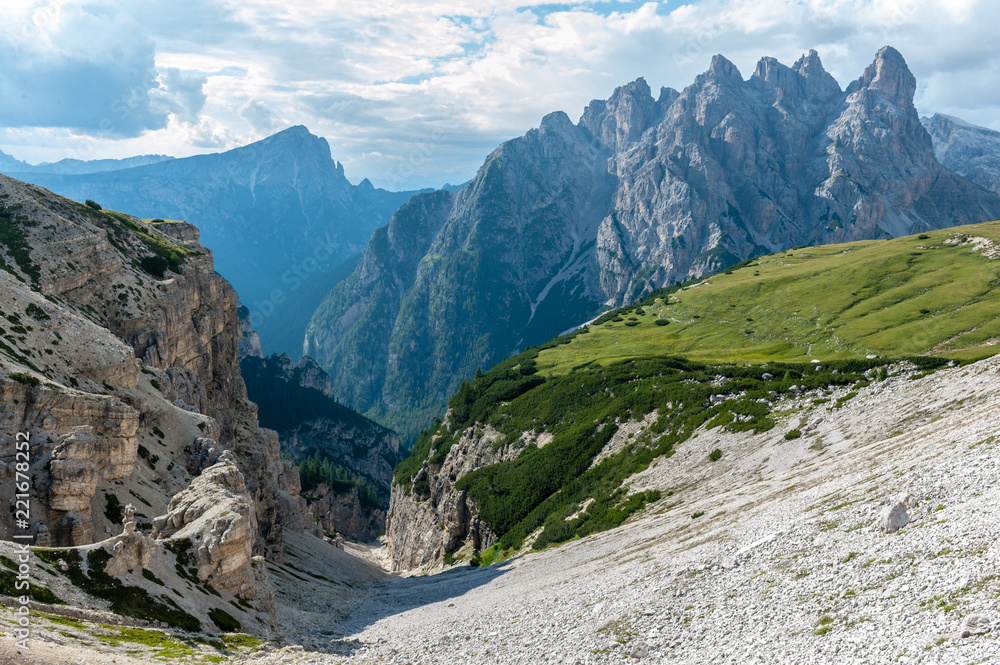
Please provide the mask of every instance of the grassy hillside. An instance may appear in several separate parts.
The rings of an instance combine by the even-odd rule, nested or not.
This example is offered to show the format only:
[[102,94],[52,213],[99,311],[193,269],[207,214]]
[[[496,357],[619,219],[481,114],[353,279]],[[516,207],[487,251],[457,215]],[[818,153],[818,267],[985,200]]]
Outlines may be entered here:
[[622,359],[669,354],[706,362],[756,363],[780,360],[794,362],[879,356],[930,355],[960,359],[979,359],[1000,351],[1000,315],[1000,221],[883,241],[870,241],[796,249],[752,260],[684,289],[655,294],[641,305],[607,315],[570,343],[544,350],[537,359],[538,371],[544,375],[562,375],[585,363],[608,364]]

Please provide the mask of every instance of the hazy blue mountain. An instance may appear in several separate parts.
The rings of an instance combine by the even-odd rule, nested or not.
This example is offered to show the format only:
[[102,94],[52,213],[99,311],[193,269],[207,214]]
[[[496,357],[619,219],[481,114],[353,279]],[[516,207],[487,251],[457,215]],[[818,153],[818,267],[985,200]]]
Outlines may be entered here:
[[77,174],[87,174],[119,170],[172,160],[174,157],[163,155],[144,155],[118,159],[83,160],[68,158],[53,162],[45,162],[33,165],[17,159],[0,151],[0,172],[7,174],[17,174],[22,176],[28,174],[56,174],[60,175]]
[[[305,308],[312,312],[321,296],[301,300],[299,289],[362,251],[374,229],[387,223],[392,213],[416,192],[391,192],[373,187],[367,179],[355,186],[346,179],[342,165],[333,159],[326,141],[299,125],[252,144],[221,153],[184,158],[113,171],[88,174],[18,174],[20,178],[74,199],[93,199],[105,207],[147,218],[181,219],[199,226],[205,244],[213,248],[217,268],[236,288],[268,353],[282,351],[301,356],[302,322],[285,323]],[[289,298],[296,303],[294,310],[288,306]]]
[[299,289],[289,292],[286,303],[282,305],[279,311],[280,315],[267,317],[260,321],[258,332],[268,349],[276,349],[287,354],[296,361],[302,357],[304,335],[313,314],[328,293],[341,281],[352,274],[360,259],[358,254],[332,269],[305,282]]
[[941,166],[912,102],[917,83],[899,52],[887,46],[845,91],[824,69],[814,50],[789,67],[764,57],[748,80],[721,55],[683,92],[663,88],[655,98],[642,78],[617,89],[608,100],[593,100],[575,125],[563,112],[547,115],[538,128],[495,149],[472,181],[455,194],[442,191],[415,197],[372,237],[354,273],[332,291],[314,315],[307,334],[306,352],[330,371],[336,397],[410,437],[437,414],[462,380],[527,346],[543,341],[611,307],[629,302],[652,289],[716,271],[750,257],[794,246],[888,237],[1000,217],[1000,198]]
[[17,159],[12,156],[0,151],[0,173],[6,174],[11,172],[26,171],[30,171],[32,167],[30,164]]

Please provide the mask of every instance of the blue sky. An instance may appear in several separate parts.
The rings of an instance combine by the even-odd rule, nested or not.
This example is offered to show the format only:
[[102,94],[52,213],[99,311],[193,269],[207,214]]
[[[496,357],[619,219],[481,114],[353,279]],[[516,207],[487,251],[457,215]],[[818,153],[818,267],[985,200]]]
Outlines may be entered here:
[[664,86],[683,88],[721,52],[748,77],[760,56],[771,55],[788,64],[813,47],[843,87],[860,74],[880,47],[890,43],[903,53],[918,79],[917,105],[922,113],[944,112],[1000,130],[1000,58],[993,47],[1000,3],[984,0],[702,0],[698,2],[591,2],[496,4],[478,0],[365,2],[332,0],[4,0],[0,12],[0,150],[34,163],[69,157],[88,159],[158,153],[179,156],[230,149],[299,123],[326,139],[354,182],[368,176],[375,184],[396,189],[465,181],[500,141],[522,134],[550,111],[563,110],[576,119],[591,99],[608,97],[615,87],[643,75],[655,91]]

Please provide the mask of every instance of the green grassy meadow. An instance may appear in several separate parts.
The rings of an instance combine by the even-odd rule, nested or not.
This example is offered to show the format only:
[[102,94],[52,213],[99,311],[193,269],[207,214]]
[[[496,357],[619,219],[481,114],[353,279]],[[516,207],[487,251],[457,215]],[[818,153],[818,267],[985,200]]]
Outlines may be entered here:
[[[1000,256],[1000,221],[887,240],[801,248],[765,256],[670,294],[654,296],[641,305],[621,309],[613,319],[589,327],[589,334],[576,336],[571,343],[548,348],[539,355],[536,366],[543,375],[562,375],[585,363],[605,364],[623,359],[672,354],[703,362],[728,363],[796,362],[864,357],[871,354],[886,356],[930,355],[969,360],[1000,353],[1000,312],[1000,262],[975,249],[969,238],[984,238],[996,244],[996,254]],[[656,318],[670,322],[657,326]]]

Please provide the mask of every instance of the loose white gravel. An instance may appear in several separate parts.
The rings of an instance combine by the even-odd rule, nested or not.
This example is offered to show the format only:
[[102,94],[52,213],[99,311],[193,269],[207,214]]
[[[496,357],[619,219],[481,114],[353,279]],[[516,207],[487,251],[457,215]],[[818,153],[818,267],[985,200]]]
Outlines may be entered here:
[[[1000,581],[998,577],[1000,394],[1000,360],[986,360],[969,367],[943,370],[916,381],[901,375],[865,389],[842,408],[832,410],[833,401],[809,407],[819,394],[788,402],[780,425],[764,435],[703,432],[632,481],[633,487],[674,490],[637,520],[615,530],[483,569],[458,568],[424,577],[391,577],[377,582],[370,597],[322,635],[308,636],[309,649],[294,646],[258,652],[239,661],[249,665],[355,663],[607,663],[630,659],[652,663],[1000,663]],[[874,525],[880,511],[899,494],[912,494],[909,524],[889,535]],[[787,442],[783,434],[796,425],[807,434]],[[724,452],[720,462],[710,463],[706,454],[716,447]]]

